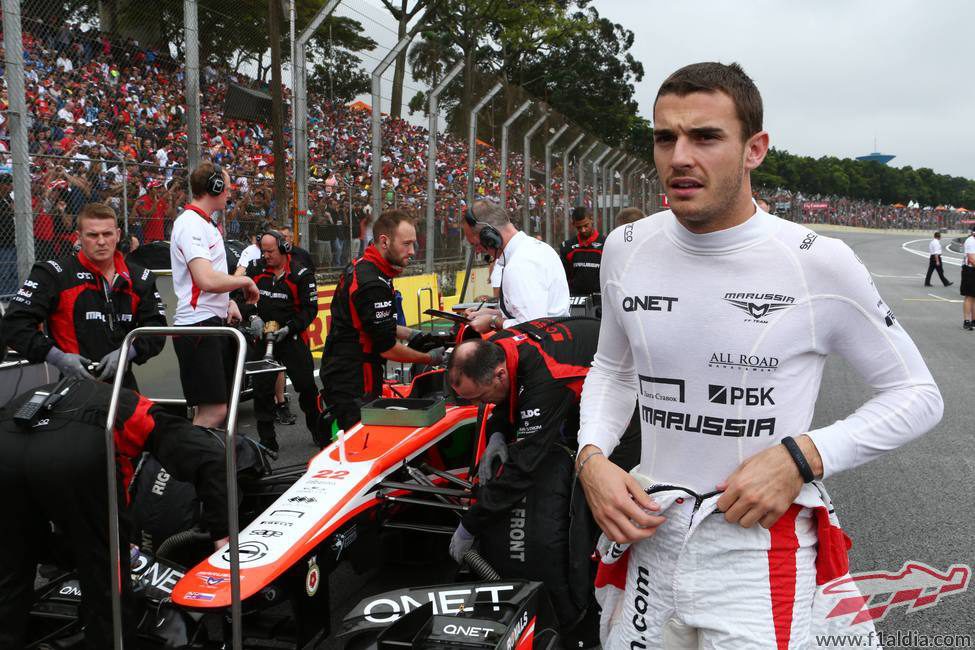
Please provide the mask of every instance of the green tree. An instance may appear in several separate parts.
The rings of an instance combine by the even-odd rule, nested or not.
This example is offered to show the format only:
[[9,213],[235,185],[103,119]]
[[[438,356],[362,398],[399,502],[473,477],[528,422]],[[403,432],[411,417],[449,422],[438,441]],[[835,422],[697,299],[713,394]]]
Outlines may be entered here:
[[[407,34],[409,30],[409,24],[422,11],[428,6],[428,0],[412,0],[412,7],[410,0],[381,0],[383,4],[397,21],[397,41],[402,40]],[[394,118],[401,118],[403,92],[407,54],[407,50],[403,50],[397,57],[394,64],[394,75],[392,84],[390,116]],[[418,19],[423,21],[423,16]]]

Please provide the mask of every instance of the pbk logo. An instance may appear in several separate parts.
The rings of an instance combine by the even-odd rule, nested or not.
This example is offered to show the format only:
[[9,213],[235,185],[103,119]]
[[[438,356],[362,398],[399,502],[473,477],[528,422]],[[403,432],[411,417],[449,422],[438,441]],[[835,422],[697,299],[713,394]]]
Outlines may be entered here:
[[772,395],[774,387],[750,387],[726,386],[709,384],[709,402],[721,404],[733,405],[743,402],[748,406],[762,406],[775,404]]
[[826,618],[851,617],[850,624],[883,620],[893,607],[904,606],[911,612],[935,606],[942,598],[963,593],[968,589],[972,569],[966,565],[952,565],[943,573],[921,562],[908,561],[896,572],[868,572],[849,575],[829,583],[823,589],[824,595],[839,599]]

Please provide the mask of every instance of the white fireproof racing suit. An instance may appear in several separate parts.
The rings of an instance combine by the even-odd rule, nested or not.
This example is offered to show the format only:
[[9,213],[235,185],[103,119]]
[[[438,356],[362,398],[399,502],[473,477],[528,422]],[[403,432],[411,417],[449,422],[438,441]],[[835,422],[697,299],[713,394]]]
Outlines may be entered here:
[[[583,389],[579,446],[590,444],[610,453],[637,397],[643,433],[640,471],[652,484],[677,486],[703,496],[714,491],[744,460],[790,436],[809,434],[823,458],[825,477],[858,466],[923,434],[941,420],[942,398],[918,350],[879,295],[866,268],[845,244],[760,211],[738,227],[698,236],[684,229],[669,211],[614,230],[607,239],[601,275],[603,313],[598,350]],[[812,613],[816,584],[845,574],[846,539],[838,529],[828,535],[816,508],[825,515],[828,505],[817,485],[807,484],[793,507],[772,530],[728,524],[714,509],[715,497],[701,501],[686,493],[665,492],[655,496],[669,518],[652,537],[630,548],[623,603],[605,645],[612,650],[680,646],[683,638],[695,647],[806,648],[823,626]],[[826,357],[833,352],[842,355],[874,390],[875,395],[846,419],[809,431]]]

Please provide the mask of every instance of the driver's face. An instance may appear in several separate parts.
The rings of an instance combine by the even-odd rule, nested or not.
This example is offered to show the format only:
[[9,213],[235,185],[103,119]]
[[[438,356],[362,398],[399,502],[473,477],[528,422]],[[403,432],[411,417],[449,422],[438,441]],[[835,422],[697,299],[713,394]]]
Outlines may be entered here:
[[503,401],[509,394],[509,380],[506,368],[502,364],[495,371],[490,381],[486,384],[479,384],[465,375],[452,382],[452,387],[458,396],[476,403],[497,404]]

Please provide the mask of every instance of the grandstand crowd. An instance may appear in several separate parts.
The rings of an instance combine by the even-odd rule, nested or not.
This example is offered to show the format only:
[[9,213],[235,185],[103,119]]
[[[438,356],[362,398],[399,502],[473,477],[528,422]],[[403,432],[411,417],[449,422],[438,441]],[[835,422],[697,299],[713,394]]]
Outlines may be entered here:
[[[104,201],[126,218],[129,231],[140,243],[166,239],[178,212],[186,202],[187,133],[184,100],[184,72],[181,62],[130,39],[116,42],[97,32],[68,24],[52,25],[24,19],[23,32],[26,94],[32,121],[28,135],[32,167],[32,207],[37,258],[61,255],[73,241],[74,221],[81,207],[91,201]],[[370,235],[371,140],[369,107],[361,104],[345,105],[309,96],[309,198],[310,248],[319,267],[341,266],[363,248]],[[273,184],[273,145],[269,129],[257,123],[224,118],[223,107],[229,82],[254,87],[258,82],[226,67],[209,64],[202,69],[202,154],[230,171],[234,187],[223,225],[226,238],[243,240],[273,224],[276,206]],[[772,200],[780,215],[802,221],[885,228],[952,228],[962,215],[949,210],[897,207],[833,197],[804,197],[781,191]],[[382,174],[384,206],[406,206],[421,212],[426,207],[427,129],[384,116]],[[467,143],[450,135],[442,135],[438,145],[435,255],[439,258],[460,255],[462,214],[467,180]],[[473,177],[476,195],[498,196],[500,185],[498,150],[480,144]],[[521,156],[512,152],[508,168],[508,213],[520,219],[523,176]],[[531,182],[527,195],[532,223],[519,225],[533,233],[541,231],[545,187],[541,179]],[[553,173],[552,193],[557,215],[562,215],[562,171],[558,164]],[[0,226],[0,248],[14,247],[13,211]],[[7,148],[6,124],[0,126],[0,147]],[[578,195],[574,173],[568,193]],[[420,249],[425,251],[425,229],[420,229]],[[810,203],[821,207],[804,209]]]
[[[27,102],[34,119],[29,132],[29,150],[32,156],[32,197],[38,253],[58,255],[70,243],[73,219],[87,201],[106,201],[121,214],[127,213],[129,230],[144,243],[166,238],[179,208],[185,203],[186,135],[183,65],[169,56],[133,41],[115,42],[100,34],[69,25],[52,26],[24,20],[24,52]],[[369,110],[309,97],[310,224],[328,245],[315,247],[320,265],[342,265],[367,236],[370,218],[371,144]],[[256,123],[223,118],[223,106],[229,82],[252,86],[257,82],[222,66],[206,65],[202,71],[202,155],[230,170],[235,188],[223,225],[228,238],[245,239],[274,220],[276,198],[273,191],[273,145],[269,130]],[[425,207],[427,129],[384,116],[383,204]],[[466,193],[467,145],[449,134],[440,138],[437,166],[437,219],[445,250],[460,250],[460,208]],[[478,195],[498,195],[498,154],[493,148],[481,146],[475,170],[475,190]],[[519,214],[521,156],[512,153],[509,168],[509,209]],[[532,182],[528,198],[537,230],[544,205],[544,185]],[[551,186],[557,203],[561,203],[561,180]],[[12,241],[13,227],[0,229]]]

